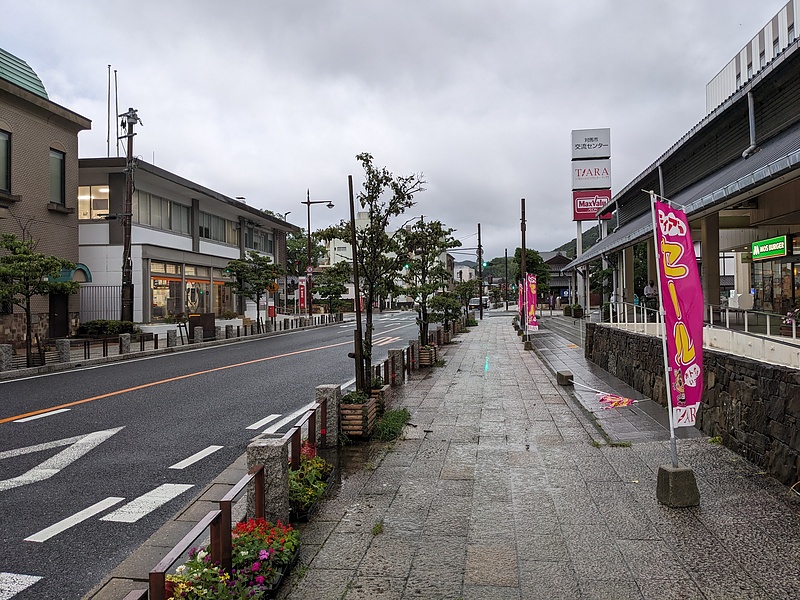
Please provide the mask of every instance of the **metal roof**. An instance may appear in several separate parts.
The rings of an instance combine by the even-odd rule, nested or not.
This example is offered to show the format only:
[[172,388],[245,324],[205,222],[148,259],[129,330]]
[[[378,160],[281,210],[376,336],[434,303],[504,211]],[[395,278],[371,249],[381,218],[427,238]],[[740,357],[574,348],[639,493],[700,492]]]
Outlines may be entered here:
[[0,78],[1,78],[30,92],[45,99],[50,100],[42,82],[30,66],[24,61],[0,48]]

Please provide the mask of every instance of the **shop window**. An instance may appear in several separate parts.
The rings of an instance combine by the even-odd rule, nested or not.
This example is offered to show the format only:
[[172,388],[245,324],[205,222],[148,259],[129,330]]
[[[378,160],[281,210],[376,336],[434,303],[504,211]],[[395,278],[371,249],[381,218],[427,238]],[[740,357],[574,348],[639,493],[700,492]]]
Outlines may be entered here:
[[62,205],[65,205],[65,153],[50,148],[50,202]]

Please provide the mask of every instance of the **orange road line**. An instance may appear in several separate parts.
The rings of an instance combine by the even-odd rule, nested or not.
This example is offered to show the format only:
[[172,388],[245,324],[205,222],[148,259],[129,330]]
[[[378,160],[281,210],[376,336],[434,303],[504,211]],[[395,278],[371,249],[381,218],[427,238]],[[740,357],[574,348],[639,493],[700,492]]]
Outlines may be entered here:
[[254,364],[262,362],[340,346],[352,344],[352,341],[348,341],[319,347],[306,349],[287,353],[214,368],[152,382],[87,398],[43,409],[1,419],[0,424],[2,424],[20,419],[45,413],[60,409],[67,408],[102,399],[155,386],[228,369]]

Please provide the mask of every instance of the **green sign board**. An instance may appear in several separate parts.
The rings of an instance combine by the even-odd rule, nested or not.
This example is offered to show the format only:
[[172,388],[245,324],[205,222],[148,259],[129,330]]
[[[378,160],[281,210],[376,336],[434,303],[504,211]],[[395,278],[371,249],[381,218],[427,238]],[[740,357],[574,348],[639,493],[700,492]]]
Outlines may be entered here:
[[754,261],[786,256],[790,253],[790,242],[787,235],[780,236],[752,243],[751,254]]

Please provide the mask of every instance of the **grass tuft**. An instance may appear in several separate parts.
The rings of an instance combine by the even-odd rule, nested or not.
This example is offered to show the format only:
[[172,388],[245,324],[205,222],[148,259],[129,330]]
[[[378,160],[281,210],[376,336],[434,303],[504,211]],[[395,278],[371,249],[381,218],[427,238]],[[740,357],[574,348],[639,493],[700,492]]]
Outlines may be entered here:
[[387,411],[381,419],[376,425],[374,433],[374,437],[385,442],[391,441],[397,439],[401,434],[403,429],[410,417],[410,412],[405,408]]

